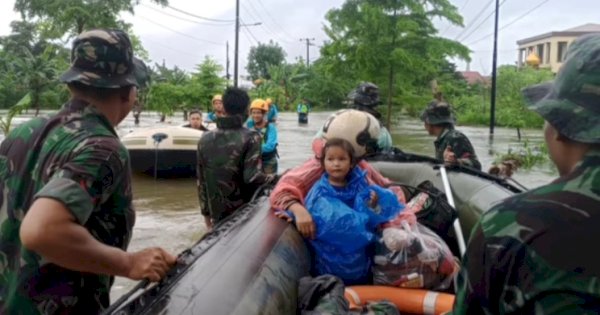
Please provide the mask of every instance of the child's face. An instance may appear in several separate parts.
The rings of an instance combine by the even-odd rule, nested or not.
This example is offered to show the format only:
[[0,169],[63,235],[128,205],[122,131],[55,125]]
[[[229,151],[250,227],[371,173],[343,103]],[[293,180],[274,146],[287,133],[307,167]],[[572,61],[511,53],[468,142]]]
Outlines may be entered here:
[[345,179],[351,168],[351,158],[347,151],[340,147],[335,146],[329,147],[326,151],[324,161],[324,166],[325,170],[329,175],[330,180],[341,181],[342,183]]

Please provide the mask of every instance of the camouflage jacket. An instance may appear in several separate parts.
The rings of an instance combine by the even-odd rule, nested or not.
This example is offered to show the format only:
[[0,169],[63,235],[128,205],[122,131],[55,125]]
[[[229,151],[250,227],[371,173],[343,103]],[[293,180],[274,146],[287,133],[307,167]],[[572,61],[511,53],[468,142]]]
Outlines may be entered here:
[[454,153],[458,163],[462,165],[467,166],[481,170],[481,165],[477,158],[475,151],[468,138],[462,133],[454,129],[446,128],[440,136],[434,141],[436,156],[436,158],[443,161],[443,153],[448,146]]
[[198,144],[197,185],[202,215],[209,216],[216,222],[226,217],[243,204],[249,201],[256,188],[271,178],[262,172],[261,151],[261,136],[258,132],[243,128],[243,119],[238,116],[217,118],[217,129],[204,133]]
[[549,184],[506,200],[485,214],[473,231],[458,279],[457,295],[453,314],[596,314],[600,308],[600,257],[596,251],[600,232],[600,150],[588,154],[572,173],[562,177]]
[[21,221],[36,198],[51,198],[62,202],[72,213],[78,222],[83,226],[99,241],[110,246],[126,249],[130,239],[135,217],[132,206],[129,157],[108,120],[94,108],[80,101],[70,101],[59,113],[50,118],[35,118],[14,129],[2,143],[0,151],[0,314],[96,314],[109,305],[109,291],[113,281],[112,277],[68,270],[48,262],[41,256],[24,248],[20,242],[19,231]]

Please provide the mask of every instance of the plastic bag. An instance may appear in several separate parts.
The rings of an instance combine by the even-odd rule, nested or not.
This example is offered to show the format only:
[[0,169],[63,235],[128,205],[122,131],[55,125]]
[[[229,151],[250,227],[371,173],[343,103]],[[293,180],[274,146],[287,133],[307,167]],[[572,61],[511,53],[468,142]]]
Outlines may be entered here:
[[[389,221],[397,217],[404,207],[398,200],[396,195],[388,189],[383,188],[376,185],[370,185],[368,189],[364,189],[358,193],[355,200],[354,209],[367,214],[369,218],[368,227],[373,230],[379,225]],[[377,196],[377,200],[376,205],[370,205],[373,191]]]
[[412,226],[402,220],[399,224],[389,225],[382,230],[381,241],[376,244],[374,262],[372,270],[375,284],[388,285],[412,288],[421,288],[433,290],[442,290],[448,288],[456,271],[458,271],[458,264],[448,247],[442,239],[428,228],[418,223]]
[[314,252],[313,271],[315,275],[330,274],[338,276],[347,284],[356,284],[368,282],[371,261],[366,252],[368,245],[373,243],[375,239],[374,231],[366,229],[369,219],[367,214],[355,210],[349,207],[341,201],[333,198],[318,198],[311,208],[314,222],[316,226],[315,240],[308,240]]
[[[460,255],[458,245],[452,226],[454,221],[458,215],[457,211],[448,204],[444,193],[440,191],[429,181],[423,181],[418,187],[414,187],[403,185],[403,187],[408,190],[413,197],[410,200],[406,205],[404,213],[414,213],[419,223],[430,229],[444,240],[454,255]],[[398,225],[404,218],[398,217],[392,221],[384,225],[384,227],[388,225]]]

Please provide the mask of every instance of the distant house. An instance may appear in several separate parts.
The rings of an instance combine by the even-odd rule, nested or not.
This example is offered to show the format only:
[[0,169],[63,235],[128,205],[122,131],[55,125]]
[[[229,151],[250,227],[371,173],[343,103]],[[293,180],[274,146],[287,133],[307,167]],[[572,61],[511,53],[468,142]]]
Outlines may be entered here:
[[476,71],[459,71],[459,72],[467,82],[470,85],[481,84],[486,86],[487,82],[486,78]]
[[600,24],[589,23],[580,26],[560,31],[554,31],[539,35],[527,38],[517,41],[518,49],[518,63],[519,67],[523,66],[526,62],[527,57],[534,53],[537,56],[540,68],[550,68],[552,72],[556,73],[562,64],[568,45],[578,37],[587,34],[596,33],[600,33]]

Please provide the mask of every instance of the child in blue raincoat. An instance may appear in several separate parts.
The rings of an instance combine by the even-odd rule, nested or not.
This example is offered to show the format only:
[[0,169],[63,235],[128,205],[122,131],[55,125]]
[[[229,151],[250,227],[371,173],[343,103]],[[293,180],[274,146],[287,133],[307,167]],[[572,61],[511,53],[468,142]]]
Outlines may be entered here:
[[378,186],[368,184],[364,171],[356,167],[357,163],[352,145],[348,141],[341,139],[329,139],[324,147],[321,160],[325,172],[308,193],[306,200],[306,207],[311,214],[316,226],[316,234],[314,239],[308,241],[313,254],[312,271],[314,275],[332,274],[342,279],[346,285],[368,283],[370,274],[371,258],[368,254],[368,248],[376,239],[375,230],[378,225],[395,217],[403,207],[392,192]]

